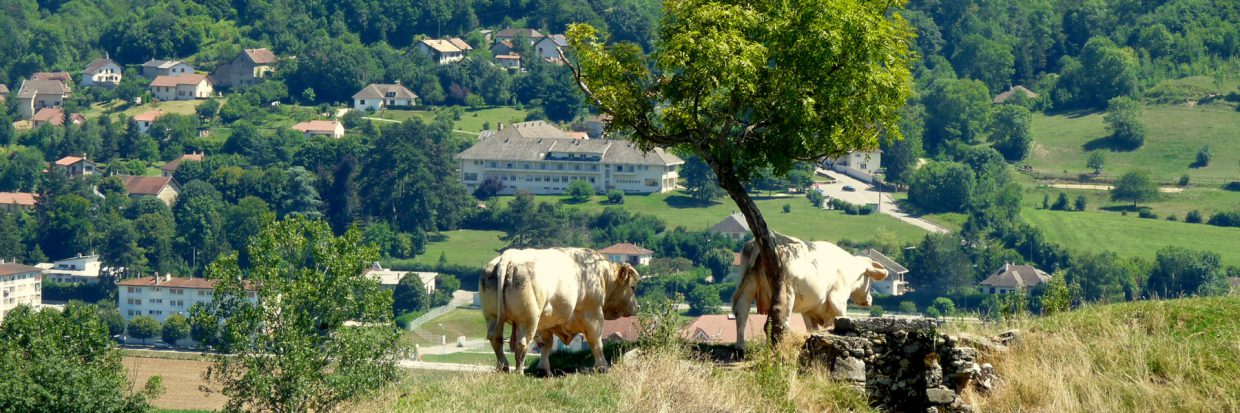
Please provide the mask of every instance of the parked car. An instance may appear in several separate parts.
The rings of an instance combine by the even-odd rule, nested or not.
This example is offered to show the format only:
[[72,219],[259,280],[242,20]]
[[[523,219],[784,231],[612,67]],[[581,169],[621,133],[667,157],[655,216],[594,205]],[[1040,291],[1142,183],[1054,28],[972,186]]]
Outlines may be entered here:
[[856,190],[856,188],[850,185],[844,185],[842,189],[847,192],[855,192]]

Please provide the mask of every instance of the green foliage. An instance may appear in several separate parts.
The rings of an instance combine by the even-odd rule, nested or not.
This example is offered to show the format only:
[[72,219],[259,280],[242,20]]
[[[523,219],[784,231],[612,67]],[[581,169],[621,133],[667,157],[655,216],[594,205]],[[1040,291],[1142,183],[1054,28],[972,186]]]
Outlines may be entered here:
[[1186,214],[1184,222],[1189,223],[1202,223],[1202,215],[1200,211],[1195,209]]
[[1079,300],[1080,292],[1080,287],[1075,285],[1070,285],[1066,283],[1064,274],[1061,272],[1051,276],[1050,280],[1043,285],[1039,286],[1042,291],[1040,299],[1040,306],[1042,315],[1049,315],[1070,310],[1073,305]]
[[470,201],[456,171],[456,162],[452,157],[459,151],[451,145],[450,133],[451,125],[444,122],[427,124],[419,120],[411,120],[385,127],[372,142],[372,147],[362,155],[361,167],[357,177],[357,192],[363,212],[387,221],[399,232],[411,232],[418,230],[428,232],[457,227],[463,219],[463,212],[469,209]]
[[681,169],[680,174],[682,184],[691,197],[696,200],[703,203],[711,203],[716,199],[724,195],[725,192],[719,187],[714,171],[699,156],[689,154],[684,157],[685,163]]
[[1111,190],[1111,200],[1118,201],[1133,202],[1134,209],[1139,202],[1147,202],[1159,198],[1158,186],[1150,179],[1149,174],[1143,171],[1135,171],[1126,173],[1117,180]]
[[144,315],[138,315],[130,319],[127,328],[129,337],[140,339],[144,344],[146,340],[156,337],[161,333],[161,326],[159,322],[152,317]]
[[665,297],[657,300],[643,300],[637,318],[638,335],[637,339],[638,345],[651,351],[662,350],[681,351],[685,344],[681,334],[681,328],[682,322],[679,316],[679,312],[676,306],[677,302]]
[[906,314],[917,314],[917,308],[916,304],[912,301],[901,301],[899,304],[899,312]]
[[1223,227],[1240,227],[1240,210],[1235,211],[1227,211],[1219,212],[1211,216],[1208,222],[1211,225]]
[[1065,105],[1080,107],[1099,107],[1115,98],[1133,96],[1137,93],[1139,64],[1131,50],[1117,46],[1108,37],[1099,36],[1088,39],[1078,58],[1065,57],[1061,62],[1061,79],[1058,87],[1064,90],[1061,99]]
[[1167,246],[1158,251],[1154,267],[1147,281],[1144,293],[1145,297],[1159,297],[1168,298],[1185,296],[1222,294],[1227,292],[1226,275],[1220,264],[1220,257],[1217,253],[1193,250],[1174,246]]
[[944,296],[956,291],[972,288],[974,283],[972,264],[962,248],[959,236],[951,234],[939,234],[937,235],[926,235],[916,249],[911,251],[909,282],[912,288],[929,295]]
[[994,143],[994,148],[1002,154],[1007,161],[1014,162],[1024,160],[1028,155],[1033,141],[1030,129],[1032,116],[1028,109],[1020,106],[1010,105],[1002,105],[994,114],[991,120],[989,131],[990,140]]
[[883,307],[879,305],[871,305],[868,312],[870,317],[882,317],[884,312],[883,311]]
[[940,152],[948,142],[957,140],[972,144],[977,143],[982,132],[988,124],[991,108],[991,99],[986,85],[980,81],[974,80],[945,79],[932,79],[929,88],[922,98],[926,113],[925,124],[924,146],[931,152]]
[[613,189],[608,191],[606,196],[609,204],[616,205],[622,205],[624,202],[625,196],[623,191]]
[[975,175],[972,169],[963,164],[952,162],[930,162],[917,170],[914,174],[909,185],[909,201],[926,211],[939,212],[958,212],[963,211],[972,195],[975,183]]
[[936,310],[944,317],[950,317],[955,313],[956,307],[954,303],[950,298],[944,297],[938,297],[931,303],[931,308]]
[[1089,154],[1086,166],[1094,171],[1095,174],[1100,174],[1105,164],[1106,160],[1105,154],[1101,151],[1094,150]]
[[1079,195],[1075,198],[1074,205],[1074,209],[1077,211],[1084,211],[1087,206],[1087,201],[1084,195]]
[[825,200],[825,195],[823,195],[821,191],[815,190],[811,190],[806,193],[807,197],[815,208],[822,208],[824,204]]
[[1144,145],[1146,130],[1145,126],[1141,120],[1141,107],[1139,101],[1126,97],[1112,98],[1108,103],[1108,108],[1104,120],[1111,139],[1117,147],[1132,150],[1136,149]]
[[161,338],[164,342],[175,346],[178,341],[189,336],[191,329],[187,318],[183,315],[179,313],[173,313],[163,323]]
[[1196,156],[1196,160],[1193,166],[1196,167],[1204,167],[1209,165],[1213,155],[1210,145],[1207,144],[1197,151]]
[[723,303],[719,296],[718,289],[714,286],[703,284],[696,284],[685,299],[689,305],[689,315],[696,316],[719,313]]
[[571,182],[564,193],[574,202],[580,203],[588,201],[595,193],[594,186],[584,180],[577,180]]
[[249,246],[249,264],[243,271],[234,253],[223,257],[208,268],[207,276],[217,281],[215,297],[207,313],[222,324],[222,354],[213,357],[214,366],[204,377],[229,396],[228,409],[251,408],[278,411],[327,411],[369,393],[396,378],[395,361],[403,352],[392,324],[392,296],[362,272],[365,265],[378,257],[374,248],[363,246],[361,232],[355,228],[335,237],[326,223],[293,217],[264,228]]
[[409,273],[400,279],[393,293],[393,308],[395,314],[424,311],[430,308],[430,297],[419,275],[415,273]]
[[784,213],[789,213],[792,211],[792,207],[791,204],[787,204],[787,203],[783,205],[782,209]]
[[1068,210],[1069,205],[1069,201],[1067,195],[1061,191],[1055,201],[1051,206],[1051,210]]
[[143,412],[150,410],[149,400],[159,396],[161,390],[156,381],[148,382],[145,390],[134,392],[121,362],[121,355],[108,333],[109,327],[95,307],[72,301],[62,311],[56,310],[33,311],[27,305],[8,311],[0,328],[0,366],[6,373],[0,379],[7,389],[0,397],[0,410],[15,412],[52,411]]

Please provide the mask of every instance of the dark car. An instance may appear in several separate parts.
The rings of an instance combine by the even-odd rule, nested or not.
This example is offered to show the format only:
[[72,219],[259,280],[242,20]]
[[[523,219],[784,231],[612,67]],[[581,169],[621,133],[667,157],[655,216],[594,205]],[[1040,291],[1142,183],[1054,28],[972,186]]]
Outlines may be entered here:
[[855,192],[856,190],[857,189],[850,185],[844,185],[842,189],[847,192]]

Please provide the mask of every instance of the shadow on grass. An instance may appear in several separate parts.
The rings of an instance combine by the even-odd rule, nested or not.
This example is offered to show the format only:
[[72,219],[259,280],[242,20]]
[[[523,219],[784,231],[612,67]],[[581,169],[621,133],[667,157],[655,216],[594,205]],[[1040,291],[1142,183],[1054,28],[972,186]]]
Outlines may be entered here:
[[1107,137],[1096,138],[1081,145],[1085,151],[1091,151],[1100,149],[1104,149],[1116,152],[1128,152],[1137,150],[1140,147],[1133,147],[1120,142],[1112,136],[1105,136]]
[[714,201],[703,201],[684,195],[673,195],[667,197],[664,202],[667,206],[680,209],[687,208],[706,208],[717,204],[720,202]]
[[1084,109],[1075,109],[1053,110],[1046,113],[1049,116],[1063,116],[1071,119],[1075,119],[1099,113],[1104,112],[1101,110],[1090,108]]
[[[594,373],[594,361],[592,353],[588,350],[572,352],[562,350],[553,352],[550,357],[552,377],[559,377],[569,374]],[[714,363],[733,363],[745,360],[744,352],[737,349],[731,344],[690,343],[688,349],[690,358],[707,361]],[[627,351],[641,348],[636,343],[628,342],[604,342],[604,356],[613,367]],[[524,371],[526,375],[537,377],[545,377],[539,368],[537,362],[528,362]]]

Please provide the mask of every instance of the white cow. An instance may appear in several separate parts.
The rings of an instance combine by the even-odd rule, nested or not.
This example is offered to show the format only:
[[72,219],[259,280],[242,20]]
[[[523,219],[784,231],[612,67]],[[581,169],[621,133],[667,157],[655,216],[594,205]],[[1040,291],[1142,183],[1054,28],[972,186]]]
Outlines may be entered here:
[[523,368],[527,347],[536,339],[542,350],[539,366],[545,373],[550,373],[549,358],[555,336],[567,343],[578,334],[584,334],[595,359],[595,367],[601,371],[608,367],[603,351],[601,338],[604,321],[635,315],[638,309],[635,292],[640,276],[631,265],[613,263],[593,250],[578,248],[508,250],[487,264],[480,279],[480,298],[489,338],[497,358],[497,370],[509,371],[508,361],[502,350],[504,325],[509,323],[513,325],[510,342],[518,372]]
[[[835,317],[844,315],[849,297],[856,305],[869,306],[872,301],[870,290],[871,282],[884,279],[889,274],[882,265],[866,257],[856,257],[831,242],[808,242],[775,233],[776,251],[779,258],[784,264],[787,274],[785,284],[792,293],[787,299],[789,313],[801,313],[808,331],[812,331],[833,326]],[[768,314],[771,306],[771,288],[763,267],[759,262],[756,243],[751,240],[744,247],[741,259],[742,280],[733,297],[733,311],[736,315],[737,333],[737,347],[744,349],[744,333],[750,307],[756,301],[759,314]]]

